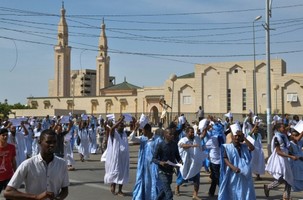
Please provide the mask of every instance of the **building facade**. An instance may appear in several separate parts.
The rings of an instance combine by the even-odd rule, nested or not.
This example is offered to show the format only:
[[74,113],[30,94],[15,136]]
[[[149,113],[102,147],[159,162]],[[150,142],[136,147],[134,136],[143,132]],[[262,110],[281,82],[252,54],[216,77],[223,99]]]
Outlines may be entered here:
[[[35,109],[23,110],[14,110],[17,116],[28,116],[65,115],[70,112],[78,114],[84,113],[94,115],[103,115],[113,113],[118,115],[122,113],[132,113],[139,117],[142,113],[147,114],[154,123],[158,122],[162,109],[158,100],[163,97],[172,108],[169,112],[171,117],[183,113],[191,120],[195,118],[195,113],[201,105],[206,113],[214,114],[220,117],[225,113],[230,111],[241,116],[253,109],[255,100],[257,104],[257,114],[265,114],[267,109],[266,100],[266,61],[256,60],[256,101],[254,98],[253,78],[254,61],[243,61],[197,64],[194,71],[184,75],[168,79],[159,87],[139,87],[128,83],[126,79],[121,83],[115,84],[115,77],[110,77],[110,58],[108,54],[108,44],[104,21],[102,22],[96,58],[96,69],[70,70],[71,49],[68,45],[68,29],[65,17],[65,10],[62,6],[61,17],[58,27],[58,42],[54,49],[55,61],[54,80],[49,80],[49,97],[28,97],[28,105]],[[282,114],[287,113],[299,115],[303,113],[303,108],[300,101],[303,95],[303,74],[287,74],[286,69],[286,62],[281,59],[273,59],[271,63],[271,79],[272,113]]]

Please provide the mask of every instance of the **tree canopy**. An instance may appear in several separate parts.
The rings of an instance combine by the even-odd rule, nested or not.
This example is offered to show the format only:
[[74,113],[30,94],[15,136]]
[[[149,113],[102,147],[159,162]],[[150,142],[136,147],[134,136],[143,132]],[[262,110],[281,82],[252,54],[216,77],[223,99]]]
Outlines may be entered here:
[[12,109],[29,109],[30,107],[26,105],[22,105],[21,103],[13,104],[15,105],[10,105],[6,103],[1,103],[0,101],[0,116],[1,118],[5,117],[9,117],[8,116],[10,113]]

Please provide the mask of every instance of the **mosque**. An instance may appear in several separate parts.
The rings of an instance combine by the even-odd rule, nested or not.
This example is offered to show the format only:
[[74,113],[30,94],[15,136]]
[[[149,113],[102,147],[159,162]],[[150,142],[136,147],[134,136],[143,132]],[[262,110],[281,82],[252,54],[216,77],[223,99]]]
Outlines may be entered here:
[[[113,113],[118,116],[122,113],[129,113],[139,117],[143,113],[148,116],[153,123],[158,124],[162,109],[158,99],[164,98],[171,107],[168,111],[172,116],[183,114],[190,120],[196,119],[195,113],[201,105],[205,113],[214,114],[221,118],[224,113],[230,112],[243,116],[255,107],[256,111],[261,115],[266,113],[266,102],[267,98],[266,87],[266,61],[256,60],[256,91],[253,84],[254,72],[254,61],[241,61],[200,64],[196,64],[193,72],[180,76],[173,75],[161,86],[139,87],[128,82],[116,83],[115,77],[110,76],[110,57],[108,53],[108,43],[106,33],[106,27],[103,20],[98,45],[98,53],[96,57],[96,69],[71,70],[71,48],[68,43],[68,26],[66,22],[64,5],[62,6],[60,20],[58,26],[57,43],[54,47],[54,79],[49,81],[49,97],[28,97],[28,105],[33,109],[13,110],[16,116],[32,116],[43,117],[47,115],[66,115],[71,112],[75,114],[85,113],[89,115],[102,116]],[[301,115],[303,111],[300,98],[303,97],[303,74],[290,74],[286,72],[286,62],[281,59],[272,59],[271,64],[271,103],[272,113],[281,114],[287,113]]]

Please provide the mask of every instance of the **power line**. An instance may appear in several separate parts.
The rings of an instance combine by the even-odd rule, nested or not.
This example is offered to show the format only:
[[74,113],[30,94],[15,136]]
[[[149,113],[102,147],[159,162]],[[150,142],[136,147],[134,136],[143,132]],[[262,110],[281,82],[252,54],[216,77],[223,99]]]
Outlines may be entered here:
[[15,50],[15,55],[16,55],[14,64],[13,65],[10,71],[11,72],[14,70],[17,65],[19,54],[18,53],[18,49],[15,41],[13,39],[11,40],[14,44]]
[[[115,32],[123,34],[125,34],[133,36],[134,37],[129,37],[107,36],[110,38],[122,39],[131,40],[154,42],[164,42],[173,43],[196,44],[222,44],[220,45],[227,44],[231,45],[242,44],[240,45],[247,44],[251,44],[251,38],[244,38],[217,40],[203,40],[205,41],[197,40],[177,40],[176,37],[183,37],[181,36],[164,36],[153,37],[135,34],[125,33],[126,32],[107,30],[110,32]],[[14,31],[22,33],[30,33],[37,36],[46,38],[55,39],[54,37],[49,37],[35,34],[35,33],[42,34],[53,35],[53,33],[49,33],[33,31],[20,30],[14,29],[10,29],[2,27],[2,29]],[[234,32],[218,34],[209,34],[201,35],[189,36],[185,36],[182,38],[195,37],[203,37],[219,35],[231,35],[247,33],[248,32],[242,31],[244,32]],[[80,33],[70,32],[70,36],[94,37],[99,37],[99,35],[95,34]],[[292,30],[286,31],[279,33],[272,34],[273,36],[291,32],[302,29],[303,28],[297,28]],[[46,30],[51,30],[52,32],[56,32],[56,30],[47,28]],[[29,27],[21,24],[13,24],[20,26]],[[291,25],[286,25],[288,26],[282,26],[281,28],[287,27],[291,27]],[[41,28],[33,26],[29,26],[33,28],[41,29]],[[244,43],[238,41],[250,41],[246,43]],[[264,36],[260,37],[256,37],[259,38],[264,38]],[[5,23],[9,23],[7,22],[3,21],[1,22]],[[295,24],[296,26],[299,24]]]
[[[101,18],[106,17],[143,17],[174,16],[178,16],[199,15],[219,14],[232,13],[240,13],[245,12],[262,11],[265,9],[263,8],[251,8],[249,9],[245,9],[225,10],[214,11],[194,12],[173,13],[168,13],[148,14],[110,14],[96,15],[92,14],[88,15],[78,15],[80,14],[74,15],[66,15],[66,17],[82,18],[84,19],[88,17],[90,18],[93,17]],[[56,14],[45,13],[30,11],[11,8],[5,7],[0,7],[0,11],[1,10],[9,12],[15,12],[20,13],[27,14],[27,16],[55,16],[60,17],[60,15]],[[274,9],[281,9],[303,7],[303,4],[294,4],[296,5],[278,6],[272,8]]]
[[[231,30],[239,28],[250,28],[250,26],[240,26],[234,27],[221,27],[209,28],[183,29],[135,29],[115,28],[109,28],[106,30],[113,31],[121,30],[128,31],[177,31],[196,31],[215,30],[220,30],[231,29]],[[204,37],[211,36],[215,36],[226,35],[246,33],[251,32],[249,31],[239,31],[237,32],[223,33],[209,34],[199,35],[189,36],[185,35],[179,36],[170,36],[170,38],[175,37],[198,37],[202,36]],[[53,26],[56,24],[43,23],[37,22],[33,22],[22,20],[16,20],[0,18],[0,19],[5,20],[11,20],[15,22],[20,22],[19,26],[26,26],[22,24],[23,23],[37,24],[42,25]],[[97,27],[86,23],[78,22],[76,23],[80,23],[86,26],[77,26],[69,25],[69,27],[80,28],[92,28],[100,30],[100,27]],[[41,29],[41,27],[29,26],[25,27],[30,27],[37,28]],[[276,23],[279,24],[285,24],[285,22],[279,22],[281,23]],[[2,21],[3,23],[7,23],[8,22]],[[290,26],[297,26],[295,25],[287,25]],[[293,20],[292,20],[292,22],[298,22]],[[16,23],[9,23],[17,25]],[[76,21],[74,20],[70,20],[74,22]],[[46,29],[49,30],[51,29]],[[51,30],[54,31],[56,30]]]
[[[181,38],[185,38],[204,37],[208,37],[225,36],[229,35],[242,34],[248,33],[251,31],[244,31],[219,33],[211,34],[213,33],[208,34],[198,35],[191,35],[169,36],[158,36],[154,37],[127,33],[119,31],[114,31],[110,29],[109,28],[108,32],[114,32],[122,34],[126,34],[134,37],[128,37],[110,36],[109,34],[108,38],[112,38],[130,40],[144,41],[157,42],[181,43],[188,44],[202,44],[200,43],[207,44],[251,44],[251,42],[245,43],[236,42],[236,43],[233,41],[249,41],[251,40],[250,36],[249,38],[245,38],[233,40],[227,40],[229,39],[221,40],[207,41],[193,40],[174,40],[172,39]],[[99,35],[98,34],[94,34],[80,33],[70,31],[69,34],[70,36],[93,37],[99,37]],[[19,31],[15,29],[1,28],[3,29],[10,30],[18,32],[46,34],[49,35],[54,33],[39,32],[37,31],[27,31],[21,30]],[[13,24],[20,26],[36,28],[40,30],[40,29],[51,30],[52,32],[56,32],[56,30],[55,29],[51,29],[32,26],[26,26],[22,24],[14,23]],[[279,33],[277,33],[272,34],[273,36],[277,35],[281,35],[287,33],[292,32],[303,29],[301,28],[297,28]],[[278,27],[276,28],[283,28],[300,25],[298,24],[294,24],[296,25],[289,25]],[[40,37],[50,38],[51,37],[47,37],[40,35]],[[256,37],[259,38],[264,38],[264,36],[260,37]],[[7,23],[8,22],[2,21],[3,23]],[[78,27],[76,26],[69,26],[72,27]],[[39,23],[41,24],[45,24],[47,23]],[[17,21],[19,20],[14,20]],[[89,26],[92,27],[94,26]],[[274,43],[276,42],[271,42]]]
[[[202,44],[213,45],[251,45],[251,37],[234,37],[237,35],[241,36],[251,32],[251,27],[248,22],[221,22],[219,23],[187,23],[193,25],[201,25],[205,24],[210,25],[215,25],[216,27],[204,28],[129,28],[111,27],[106,30],[114,35],[107,35],[108,38],[128,40],[134,40],[142,42],[152,42],[177,44],[198,45]],[[52,27],[57,26],[57,24],[24,20],[16,19],[0,18],[0,22],[12,25],[20,26],[28,28],[39,29],[39,31],[25,30],[26,29],[20,30],[12,28],[2,27],[3,30],[12,31],[55,40],[56,38],[47,35],[54,35],[57,30],[48,27],[48,26]],[[159,57],[212,57],[216,58],[225,57],[240,57],[251,56],[250,54],[212,55],[189,55],[165,54],[143,53],[111,49],[112,53],[117,53],[124,54]],[[293,19],[286,19],[273,21],[272,24],[276,29],[283,29],[283,31],[272,34],[272,36],[277,36],[292,32],[295,32],[303,28],[297,26],[302,24],[303,18],[295,18]],[[75,20],[76,18],[92,20],[93,17],[104,17],[111,18],[125,15],[66,15],[68,21],[79,24],[78,26],[74,25],[69,25],[70,28],[78,28],[91,30],[92,29],[101,30],[99,26],[92,25],[89,23],[82,22]],[[241,10],[232,10],[190,13],[174,13],[138,15],[126,15],[130,17],[137,16],[155,16],[153,17],[170,15],[175,16],[206,14],[211,14],[239,12],[249,12],[253,10],[262,10],[260,9],[243,9]],[[39,17],[43,16],[50,17],[59,17],[61,15],[29,11],[0,7],[0,10],[7,12],[12,16],[17,13],[29,17]],[[99,34],[86,33],[80,32],[70,31],[68,35],[78,37],[91,37],[95,38],[99,37]],[[170,35],[152,36],[137,34],[133,32],[152,32],[169,32]],[[180,35],[171,35],[171,32],[197,32],[200,31],[216,31],[203,34],[194,34],[190,35],[186,34]],[[222,36],[231,36],[231,38],[224,38],[220,40],[189,40],[189,38],[194,38],[219,37]],[[112,21],[119,21],[129,23],[156,24],[156,21],[149,22],[147,21],[121,20],[115,20],[109,19]],[[43,42],[28,40],[19,40],[15,39],[13,40],[36,44],[49,45],[53,46],[53,44]],[[87,47],[91,47],[91,51],[96,51],[98,45],[90,45],[82,43],[70,42],[70,44],[76,44]],[[274,9],[282,9],[303,6],[303,4],[299,4],[295,5],[277,7]],[[165,25],[169,24],[176,25],[184,25],[185,23],[162,22],[156,25]],[[280,52],[277,54],[286,53],[297,53],[302,51],[300,50],[289,50],[291,51]],[[277,44],[289,43],[292,41],[277,41]],[[47,30],[55,33],[54,34],[41,31],[42,30]],[[236,29],[240,29],[240,31],[225,31],[228,30],[234,30]],[[116,36],[114,34],[122,34],[123,36]],[[79,47],[72,47],[76,49],[84,49]],[[255,37],[262,40],[264,36],[260,37]],[[296,26],[292,29],[285,29]],[[293,40],[297,42],[301,40]],[[255,32],[261,31],[260,29]],[[274,41],[270,43],[275,43]]]

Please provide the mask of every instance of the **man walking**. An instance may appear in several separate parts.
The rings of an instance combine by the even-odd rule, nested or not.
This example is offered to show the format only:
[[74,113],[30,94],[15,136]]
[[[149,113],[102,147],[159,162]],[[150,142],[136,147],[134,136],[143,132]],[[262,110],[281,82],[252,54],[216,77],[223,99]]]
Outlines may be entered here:
[[198,119],[199,123],[204,117],[204,109],[203,111],[202,106],[199,106],[199,108],[197,112],[196,112]]
[[[121,116],[117,123],[112,126],[109,133],[107,147],[105,165],[105,169],[104,184],[111,184],[111,189],[112,194],[122,196],[126,196],[122,191],[123,184],[127,183],[129,179],[129,151],[127,134],[124,130],[125,127],[123,121],[125,116]],[[115,193],[116,185],[119,184],[118,193]]]

